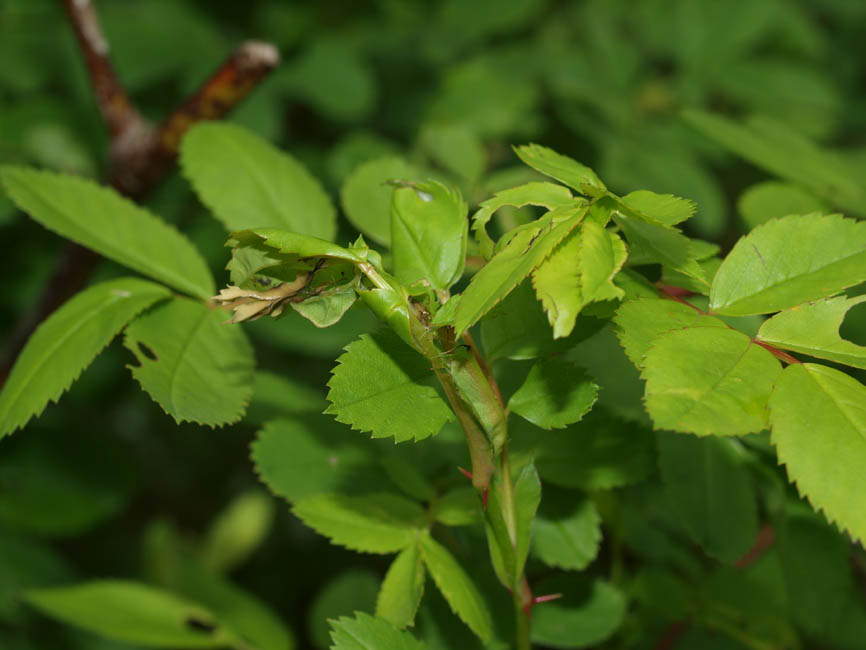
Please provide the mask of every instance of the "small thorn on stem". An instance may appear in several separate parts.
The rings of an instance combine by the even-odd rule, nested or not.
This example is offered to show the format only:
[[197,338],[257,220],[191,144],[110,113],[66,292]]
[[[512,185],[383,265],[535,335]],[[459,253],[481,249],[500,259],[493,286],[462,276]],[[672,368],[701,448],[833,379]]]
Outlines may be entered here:
[[559,593],[549,594],[532,597],[531,605],[534,605],[555,600],[561,598],[563,594]]
[[458,466],[458,470],[466,477],[470,480],[474,479],[472,473],[462,467]]
[[484,488],[482,491],[482,501],[483,511],[487,512],[486,511],[488,502],[488,488]]

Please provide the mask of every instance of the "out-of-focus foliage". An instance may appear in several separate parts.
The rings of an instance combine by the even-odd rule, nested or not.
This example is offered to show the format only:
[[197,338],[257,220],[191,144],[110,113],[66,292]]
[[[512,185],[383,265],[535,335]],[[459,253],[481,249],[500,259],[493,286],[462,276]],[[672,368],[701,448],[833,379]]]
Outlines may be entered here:
[[[511,142],[539,141],[590,165],[616,194],[640,188],[692,199],[699,207],[686,232],[729,248],[743,231],[774,217],[833,209],[866,218],[866,38],[866,4],[853,0],[539,0],[317,1],[95,0],[120,75],[143,114],[156,122],[197,86],[242,39],[266,39],[280,47],[283,63],[230,118],[290,153],[278,165],[304,164],[325,187],[308,187],[310,208],[322,216],[310,234],[333,234],[334,206],[340,243],[362,228],[381,244],[390,242],[389,210],[391,191],[380,183],[415,169],[458,186],[471,209],[505,187],[544,180],[513,157]],[[377,631],[362,613],[376,610],[373,594],[389,571],[389,558],[357,556],[328,545],[279,506],[273,520],[260,495],[237,501],[256,481],[247,453],[257,423],[272,419],[253,448],[256,471],[267,477],[269,454],[297,453],[299,471],[267,479],[293,500],[336,488],[326,471],[334,461],[358,467],[357,492],[366,493],[365,474],[385,475],[403,492],[419,481],[380,468],[384,455],[420,468],[422,486],[443,467],[461,463],[462,441],[447,424],[433,447],[362,447],[304,415],[323,411],[323,387],[334,359],[373,322],[366,311],[350,309],[339,324],[323,331],[302,318],[262,319],[248,328],[261,372],[256,379],[246,421],[218,431],[172,421],[143,393],[122,366],[133,364],[142,384],[158,392],[189,381],[215,356],[202,350],[179,377],[147,377],[147,352],[112,343],[63,400],[0,445],[0,647],[16,650],[134,650],[50,623],[22,598],[48,603],[47,589],[113,575],[175,592],[232,631],[257,629],[263,647],[328,647],[323,618],[339,618],[332,633],[338,647],[353,630]],[[597,412],[577,427],[581,441],[528,441],[543,481],[587,495],[569,505],[546,493],[527,562],[590,569],[586,583],[559,585],[572,634],[596,644],[621,622],[615,647],[648,649],[676,621],[694,621],[675,648],[738,648],[812,640],[856,650],[864,637],[862,598],[847,561],[862,567],[866,556],[815,515],[791,505],[795,492],[769,462],[770,441],[761,433],[727,445],[655,439],[645,426],[637,379],[609,329],[578,330],[570,343],[592,376],[631,371],[635,381],[598,394]],[[101,179],[107,175],[107,140],[69,24],[57,0],[0,0],[0,162],[31,165]],[[63,244],[57,236],[24,217],[0,194],[1,341],[44,289]],[[503,359],[503,387],[512,368],[515,411],[554,427],[566,422],[517,388],[540,350],[548,355],[557,343],[532,338],[531,321],[548,326],[532,295],[545,280],[532,277],[493,309],[480,331],[489,354]],[[173,223],[197,245],[220,286],[227,280],[224,243],[236,213],[212,218],[177,173],[145,199],[148,209]],[[430,648],[477,647],[433,586],[454,577],[427,544],[431,575],[414,630]],[[777,539],[770,551],[742,571],[723,564],[740,556],[747,542],[719,531],[721,523],[745,517],[751,531],[757,493],[761,520],[773,520]],[[715,272],[712,252],[677,268],[677,244],[623,217],[621,232],[671,257],[665,273],[695,283]],[[840,338],[832,330],[789,349],[832,360],[840,340],[866,346],[866,310],[852,298]],[[457,479],[438,488],[437,518],[450,525],[478,517]],[[491,209],[490,235],[529,221],[535,214],[518,199]],[[121,267],[106,261],[95,274],[93,291],[121,282]],[[714,499],[722,469],[744,507]],[[72,340],[62,355],[86,357],[105,342]],[[202,269],[181,288],[204,295],[211,281]],[[159,351],[159,327],[126,335]],[[586,394],[562,396],[574,414],[596,396],[588,384]],[[815,379],[806,369],[783,376],[786,391]],[[539,608],[535,636],[541,644],[554,635]],[[638,293],[642,284],[614,286],[599,278],[603,291]],[[486,554],[483,541],[466,532],[460,543]],[[470,566],[488,593],[495,578]],[[280,220],[280,196],[262,206]],[[146,273],[155,256],[145,256],[135,268]],[[509,636],[493,622],[493,643]],[[598,550],[599,520],[609,535]],[[602,408],[635,403],[613,415]],[[182,259],[161,249],[171,267]],[[632,196],[635,211],[651,207]],[[680,349],[667,333],[668,353]],[[493,599],[494,618],[506,607]],[[619,269],[611,242],[610,266]]]

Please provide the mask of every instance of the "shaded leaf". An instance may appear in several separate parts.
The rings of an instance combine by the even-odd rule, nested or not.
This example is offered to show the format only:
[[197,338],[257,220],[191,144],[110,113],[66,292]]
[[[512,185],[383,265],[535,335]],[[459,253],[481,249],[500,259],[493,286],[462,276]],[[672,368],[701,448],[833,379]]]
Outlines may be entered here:
[[563,575],[540,582],[535,588],[538,594],[560,593],[564,596],[549,603],[545,603],[533,609],[532,641],[554,648],[580,648],[593,646],[610,637],[623,621],[626,608],[626,599],[620,591],[606,582],[599,580],[590,581],[573,576]]
[[207,299],[214,293],[214,283],[205,261],[191,243],[174,228],[111,189],[82,178],[20,167],[6,166],[0,168],[0,178],[10,197],[16,205],[45,227],[106,257],[191,295]]
[[713,437],[699,438],[693,436],[661,432],[658,437],[661,474],[668,498],[679,518],[691,535],[710,555],[730,564],[747,552],[754,543],[758,532],[758,518],[755,494],[748,468],[732,446],[732,441]]
[[177,422],[189,421],[212,426],[235,422],[241,418],[252,393],[254,360],[251,346],[240,328],[225,324],[226,314],[220,310],[211,310],[206,305],[183,299],[176,299],[152,310],[132,323],[126,330],[123,343],[135,356],[140,364],[129,366],[135,378],[146,392]]
[[[862,471],[866,458],[866,387],[851,377],[835,369],[815,364],[792,364],[786,368],[777,382],[769,403],[772,440],[776,447],[780,463],[785,464],[789,478],[816,509],[823,510],[827,518],[849,533],[854,540],[866,541],[866,512],[862,507],[861,496],[866,488],[866,474]],[[804,435],[803,423],[808,423],[808,435]]]
[[194,648],[221,647],[232,641],[232,636],[221,630],[212,613],[199,605],[157,588],[134,582],[105,580],[78,584],[71,586],[36,589],[25,593],[28,602],[47,614],[68,623],[112,639],[155,647],[185,647]]
[[545,485],[544,498],[538,513],[532,524],[532,555],[548,566],[577,571],[583,570],[591,563],[598,553],[602,537],[601,518],[593,502],[584,496]]
[[828,296],[866,280],[866,223],[844,218],[839,215],[824,216],[813,214],[785,217],[767,222],[739,240],[723,262],[713,281],[709,308],[716,313],[735,316],[775,312]]
[[245,562],[256,550],[270,531],[274,516],[274,501],[269,495],[258,489],[254,489],[238,494],[212,522],[203,541],[201,554],[203,564],[218,572],[226,572]]
[[751,186],[740,195],[737,204],[738,211],[749,230],[753,229],[769,220],[795,214],[807,214],[815,212],[827,212],[827,205],[809,192],[794,184],[776,181],[765,181]]
[[372,553],[395,553],[410,545],[426,525],[423,509],[414,502],[399,496],[387,493],[370,494],[356,497],[325,493],[309,496],[295,501],[292,511],[308,526],[330,539],[332,543],[357,551]]
[[136,278],[121,278],[92,286],[76,295],[51,314],[36,330],[20,353],[0,394],[0,438],[23,426],[35,415],[39,415],[50,401],[58,401],[62,394],[90,364],[97,355],[131,319],[150,305],[169,296],[170,292],[160,285]]
[[645,405],[656,428],[703,435],[740,435],[761,431],[767,424],[767,400],[781,371],[781,365],[767,350],[755,344],[745,335],[733,330],[710,327],[692,327],[668,332],[657,337],[644,358],[642,377],[646,380]]
[[423,560],[434,581],[454,612],[482,641],[486,642],[492,634],[492,622],[490,613],[484,600],[475,585],[451,553],[427,534],[422,534],[418,539]]
[[444,424],[454,418],[451,410],[431,385],[432,373],[428,362],[389,330],[384,330],[373,335],[365,335],[345,348],[346,352],[340,356],[329,383],[328,401],[332,402],[325,412],[335,415],[337,420],[361,431],[370,431],[373,438],[394,437],[396,442],[422,439],[439,432]]
[[319,588],[315,598],[307,610],[307,626],[313,646],[320,649],[330,648],[330,622],[340,616],[359,613],[372,614],[374,610],[381,580],[379,575],[368,569],[348,569],[329,580]]
[[538,362],[532,367],[523,384],[511,397],[508,402],[508,409],[525,418],[537,426],[546,429],[561,428],[578,421],[591,409],[597,398],[598,387],[583,369],[577,367],[567,361],[555,358]]
[[359,611],[354,618],[343,617],[331,622],[332,629],[331,636],[333,643],[330,650],[427,650],[428,645],[416,639],[408,632],[402,631],[384,619],[372,617]]
[[331,240],[336,233],[336,211],[330,199],[318,181],[293,157],[275,147],[259,136],[237,125],[214,122],[203,122],[192,127],[183,140],[180,153],[182,169],[202,201],[229,231],[264,227],[281,228],[303,234]]

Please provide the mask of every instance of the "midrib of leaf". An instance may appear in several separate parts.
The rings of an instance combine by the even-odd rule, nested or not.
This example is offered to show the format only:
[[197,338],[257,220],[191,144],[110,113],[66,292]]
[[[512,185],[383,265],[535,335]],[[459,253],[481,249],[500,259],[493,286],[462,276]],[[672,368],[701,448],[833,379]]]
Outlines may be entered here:
[[[403,384],[383,390],[382,390],[370,395],[365,396],[352,401],[340,401],[340,408],[350,407],[371,400],[380,398],[391,393],[403,390],[407,387],[407,384]],[[422,387],[430,387],[424,384],[418,384],[412,377],[408,383],[415,384]]]
[[584,554],[583,550],[579,546],[573,539],[569,533],[565,525],[561,522],[556,522],[554,525],[559,533],[564,537],[569,547],[570,546],[573,553],[578,555],[582,555]]
[[234,150],[239,151],[245,165],[250,167],[258,183],[263,189],[273,210],[281,216],[280,203],[273,188],[273,184],[268,182],[266,177],[261,171],[255,163],[255,158],[248,155],[244,148],[238,145],[232,138],[228,138],[228,143]]
[[[26,387],[33,377],[45,364],[55,351],[61,347],[64,343],[67,340],[89,323],[100,318],[104,309],[109,306],[118,302],[122,298],[109,296],[107,301],[100,304],[98,309],[95,309],[73,326],[66,330],[66,336],[57,339],[50,345],[46,348],[44,353],[38,362],[26,376],[24,381],[20,382],[19,386],[21,387],[11,398],[13,404],[20,396],[22,388]],[[108,343],[95,353],[98,354]],[[5,426],[6,420],[4,419],[3,425]],[[80,375],[81,371],[76,376]]]
[[[807,369],[805,370],[814,383],[819,386],[822,392],[827,395],[845,419],[852,427],[855,432],[858,431],[858,427],[857,423],[848,413],[848,411],[832,392],[826,388],[824,384],[818,379],[819,375],[814,375]],[[866,443],[866,437],[862,433],[860,437],[863,443]]]
[[[66,211],[57,207],[63,203],[59,203],[50,195],[38,194],[37,198],[48,204],[55,211],[62,215],[65,222],[72,223],[75,230],[79,232],[83,231],[87,233],[116,255],[121,258],[125,255],[134,259],[143,268],[156,268],[166,277],[174,279],[174,286],[179,288],[183,287],[191,296],[202,296],[200,288],[188,284],[185,276],[176,274],[174,270],[167,269],[158,262],[146,256],[138,255],[135,248],[116,247],[112,245],[112,240],[103,238],[101,230],[85,230],[66,217]],[[153,215],[147,215],[155,226],[180,237],[185,237],[182,233]],[[140,269],[133,269],[144,274],[153,276],[149,273]],[[57,232],[52,226],[44,226],[48,229]],[[144,210],[139,206],[133,204],[137,210]],[[119,259],[118,262],[124,266],[128,266]],[[195,251],[194,247],[190,242],[190,247]],[[86,243],[82,246],[89,248]],[[57,233],[65,237],[64,233]]]
[[181,346],[180,354],[178,356],[178,361],[171,370],[170,377],[170,391],[169,395],[172,407],[175,412],[178,411],[175,399],[176,381],[176,375],[182,363],[183,358],[187,352],[190,345],[198,331],[210,315],[210,310],[206,310],[203,314],[198,323],[191,330]]
[[[785,277],[776,282],[765,287],[759,291],[737,299],[727,303],[722,309],[729,308],[739,303],[757,298],[788,282],[795,280],[826,270],[843,263],[854,257],[866,255],[866,248],[841,258],[837,258],[832,262],[816,268],[811,268],[805,272]],[[716,313],[711,309],[707,313],[712,315]],[[837,293],[843,289],[840,289],[835,292]],[[742,285],[742,281],[737,284]]]

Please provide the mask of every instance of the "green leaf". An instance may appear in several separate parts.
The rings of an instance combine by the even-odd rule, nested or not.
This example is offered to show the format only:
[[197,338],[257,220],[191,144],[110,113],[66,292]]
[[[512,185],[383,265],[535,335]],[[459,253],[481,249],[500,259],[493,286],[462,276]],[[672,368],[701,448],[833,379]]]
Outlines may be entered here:
[[829,520],[848,532],[854,540],[866,541],[866,510],[862,508],[861,496],[866,488],[866,474],[862,470],[866,461],[866,387],[851,377],[835,369],[815,364],[792,364],[786,368],[777,382],[769,403],[772,440],[776,447],[780,463],[785,463],[789,478],[816,509],[822,509]]
[[251,456],[260,479],[276,494],[292,501],[320,493],[352,489],[356,491],[381,484],[380,467],[367,444],[356,436],[348,436],[344,426],[329,419],[316,416],[307,419],[285,418],[268,422],[252,445]]
[[481,514],[481,504],[477,490],[471,487],[456,488],[447,492],[435,501],[433,507],[433,513],[435,520],[448,526],[460,526],[473,524],[479,521]]
[[590,581],[565,575],[543,581],[536,585],[535,590],[539,595],[555,593],[561,593],[563,597],[549,603],[545,603],[533,609],[532,642],[555,648],[581,648],[595,646],[611,636],[624,619],[626,608],[626,599],[620,591],[606,582],[599,580]]
[[430,383],[432,372],[427,361],[387,329],[372,335],[365,335],[345,348],[345,353],[338,358],[329,386],[328,400],[332,403],[325,412],[335,415],[337,420],[363,432],[371,432],[373,438],[394,437],[396,442],[422,439],[438,433],[444,424],[454,418],[452,412]]
[[49,316],[35,331],[20,354],[0,394],[0,437],[26,425],[33,416],[39,415],[50,401],[57,401],[96,356],[130,320],[150,305],[169,296],[170,292],[162,286],[136,278],[121,278],[92,286],[72,298]]
[[548,566],[577,571],[583,570],[594,560],[599,550],[602,537],[601,518],[593,502],[589,499],[568,491],[545,485],[544,498],[538,513],[532,524],[532,555]]
[[656,428],[700,435],[742,435],[761,431],[767,424],[766,404],[782,366],[769,351],[755,344],[744,334],[731,330],[712,327],[697,327],[671,331],[657,337],[644,359],[642,376],[646,381],[645,406]]
[[518,233],[475,275],[461,296],[455,319],[455,329],[458,336],[474,324],[493,307],[504,298],[543,261],[558,244],[576,227],[586,214],[586,209],[566,207],[560,212],[551,212]]
[[590,302],[621,299],[624,295],[624,291],[612,283],[613,277],[618,273],[625,261],[627,254],[624,242],[616,235],[607,231],[595,221],[586,220],[560,243],[532,274],[533,287],[547,314],[555,338],[567,337],[573,331],[578,314]]
[[357,294],[352,282],[326,291],[298,303],[290,302],[292,309],[319,328],[329,327],[340,321],[345,314],[357,300]]
[[292,511],[308,526],[330,539],[332,543],[357,551],[384,554],[398,552],[412,543],[426,524],[424,511],[418,504],[403,497],[387,493],[370,494],[356,497],[324,493],[303,498],[295,502]]
[[428,124],[422,128],[418,138],[420,147],[439,166],[454,173],[469,183],[477,182],[486,167],[486,155],[483,144],[477,134],[463,124]]
[[840,296],[804,304],[779,313],[763,323],[757,335],[757,339],[779,348],[793,351],[859,368],[866,368],[866,347],[857,345],[841,338],[839,330],[847,311],[866,300],[865,295],[852,298]]
[[714,317],[706,315],[687,305],[670,300],[649,298],[642,298],[625,302],[620,306],[614,319],[617,326],[617,335],[627,356],[639,368],[643,368],[645,356],[658,336],[672,330],[686,328],[709,327],[724,328],[728,327],[724,322]]
[[261,544],[271,528],[274,516],[274,499],[257,488],[240,493],[229,504],[212,522],[204,538],[201,552],[203,564],[218,572],[227,572],[244,563]]
[[750,186],[738,199],[737,206],[739,213],[749,230],[753,229],[769,220],[795,214],[807,214],[815,212],[827,212],[827,204],[818,199],[814,195],[794,184],[775,181],[766,181]]
[[544,207],[550,210],[577,203],[571,193],[566,187],[547,182],[531,182],[526,184],[496,192],[494,196],[482,202],[478,211],[472,216],[473,228],[482,256],[488,259],[493,255],[494,243],[486,231],[486,226],[496,211],[505,206],[520,208],[530,205]]
[[585,195],[592,197],[598,197],[608,190],[593,170],[570,158],[541,145],[530,144],[515,147],[516,152],[523,162],[543,174],[559,181]]
[[16,205],[45,227],[106,257],[191,295],[203,298],[211,297],[215,291],[213,280],[204,260],[191,243],[172,227],[108,187],[102,187],[89,180],[51,172],[4,165],[0,170],[0,180]]
[[654,435],[647,428],[611,417],[596,408],[582,421],[569,427],[566,431],[545,434],[536,429],[532,432],[533,442],[537,449],[536,466],[543,479],[559,486],[589,490],[602,490],[627,485],[641,481],[654,471],[656,464]]
[[419,183],[413,183],[399,187],[394,191],[391,215],[391,239],[394,274],[406,287],[426,282],[436,290],[446,290],[460,278],[463,272],[468,234],[467,205],[457,190],[435,181]]
[[412,465],[408,463],[405,459],[394,456],[388,456],[381,459],[381,465],[388,477],[398,487],[406,494],[420,501],[432,501],[435,497],[435,490],[429,481]]
[[134,377],[159,405],[178,422],[189,421],[214,427],[241,419],[252,393],[254,362],[251,346],[240,328],[225,324],[227,314],[220,310],[212,310],[203,304],[184,299],[177,299],[157,307],[135,321],[126,330],[123,343],[135,356],[140,365],[129,365]]
[[435,583],[456,615],[484,642],[488,641],[492,634],[492,619],[485,602],[475,585],[451,553],[427,534],[422,534],[418,539],[422,558]]
[[336,211],[330,199],[318,181],[292,156],[279,150],[265,140],[240,126],[224,123],[204,122],[194,126],[183,139],[180,154],[181,167],[202,201],[229,231],[263,227],[279,228],[324,239],[332,239],[336,233]]
[[280,416],[289,416],[307,413],[321,413],[327,405],[323,392],[302,381],[267,371],[257,370],[254,377],[253,394],[247,410],[246,421],[261,424]]
[[723,262],[713,281],[710,302],[711,311],[721,314],[735,316],[775,312],[828,296],[866,280],[866,223],[844,218],[839,215],[822,216],[813,214],[787,217],[767,222],[739,240]]
[[220,628],[212,613],[200,606],[160,589],[135,582],[106,580],[78,584],[71,586],[36,589],[25,592],[28,602],[48,615],[111,639],[154,647],[191,648],[224,647],[233,641],[233,636]]
[[331,622],[332,629],[331,636],[333,643],[330,650],[427,650],[428,646],[424,643],[415,639],[410,633],[400,630],[382,618],[374,618],[358,611],[354,618],[344,617]]
[[578,421],[591,409],[597,398],[598,387],[583,369],[577,367],[565,360],[554,358],[537,362],[530,371],[521,387],[511,397],[508,402],[508,409],[544,429],[561,428]]
[[376,601],[380,588],[381,579],[378,574],[368,569],[348,569],[329,580],[319,589],[314,600],[307,608],[307,626],[311,643],[314,648],[330,648],[330,621],[350,613],[359,613],[372,614],[376,605]]
[[659,222],[667,226],[673,226],[692,217],[697,207],[694,201],[669,194],[658,194],[645,190],[640,190],[628,194],[622,197],[621,201],[631,209],[651,219]]
[[514,542],[510,526],[502,515],[508,507],[504,502],[506,498],[502,481],[496,476],[489,491],[487,507],[485,511],[485,526],[489,550],[494,569],[500,581],[509,590],[519,589],[519,583],[529,551],[532,522],[539,505],[541,497],[541,484],[535,467],[530,463],[523,468],[513,484],[513,496],[515,512],[514,531]]
[[263,246],[274,249],[283,254],[292,257],[287,259],[281,259],[281,263],[289,263],[304,258],[326,258],[356,263],[365,261],[365,251],[348,249],[319,238],[296,233],[281,229],[269,228],[255,228],[231,233],[231,244],[238,248]]
[[424,591],[425,575],[424,565],[417,545],[412,544],[400,552],[393,562],[386,575],[379,593],[376,606],[376,616],[384,619],[401,629],[414,623],[416,613]]
[[409,164],[404,158],[397,156],[387,156],[370,160],[358,166],[345,181],[341,189],[341,201],[345,214],[352,225],[375,242],[390,246],[391,238],[391,217],[392,195],[395,188],[387,183],[395,179],[412,180],[420,180],[423,175],[420,169]]
[[184,542],[173,528],[163,521],[157,521],[147,528],[145,538],[145,558],[149,575],[162,587],[180,596],[200,604],[212,613],[226,631],[235,638],[234,645],[246,644],[261,650],[292,650],[295,646],[293,636],[274,612],[260,600],[229,581],[202,563],[198,554]]
[[750,474],[742,454],[738,454],[733,441],[714,437],[704,438],[664,432],[658,434],[660,468],[667,496],[679,519],[694,539],[710,555],[730,564],[745,554],[754,543],[758,532],[758,518],[755,494]]
[[697,262],[689,239],[675,228],[660,225],[616,211],[613,218],[621,227],[631,246],[632,263],[646,263],[640,258],[645,257],[647,261],[660,263],[687,275],[703,279],[703,274]]
[[810,190],[816,195],[845,210],[861,215],[866,214],[866,197],[861,180],[840,157],[829,151],[821,149],[812,142],[784,125],[764,117],[754,117],[744,124],[698,110],[687,110],[684,114],[686,121],[702,132],[751,162],[783,178],[794,182]]

